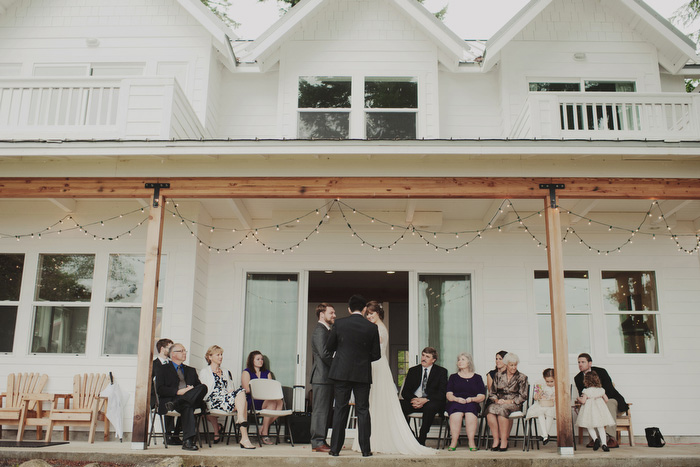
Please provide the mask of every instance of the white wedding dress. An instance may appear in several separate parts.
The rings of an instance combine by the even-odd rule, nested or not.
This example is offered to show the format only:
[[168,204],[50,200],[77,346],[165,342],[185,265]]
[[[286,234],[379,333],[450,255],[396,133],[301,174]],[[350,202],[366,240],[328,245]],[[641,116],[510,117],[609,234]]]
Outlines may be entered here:
[[[381,351],[381,358],[372,363],[372,383],[369,396],[371,424],[371,431],[370,444],[372,452],[391,454],[418,455],[426,455],[435,454],[436,450],[420,445],[410,429],[403,414],[399,401],[396,387],[394,383],[387,357],[388,351],[388,331],[382,322],[378,323]],[[359,442],[356,436],[352,447],[354,451],[360,452]]]

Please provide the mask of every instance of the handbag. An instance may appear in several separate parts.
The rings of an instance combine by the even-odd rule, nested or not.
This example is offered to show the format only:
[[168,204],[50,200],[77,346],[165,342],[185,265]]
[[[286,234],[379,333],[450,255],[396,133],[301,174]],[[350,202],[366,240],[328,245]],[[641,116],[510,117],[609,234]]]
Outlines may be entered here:
[[662,447],[666,444],[663,436],[658,427],[648,427],[644,429],[647,441],[649,447]]

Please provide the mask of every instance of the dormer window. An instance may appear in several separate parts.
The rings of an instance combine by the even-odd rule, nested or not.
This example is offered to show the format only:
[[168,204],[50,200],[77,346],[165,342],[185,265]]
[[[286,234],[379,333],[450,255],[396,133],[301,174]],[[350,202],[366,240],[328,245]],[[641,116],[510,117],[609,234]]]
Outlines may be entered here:
[[350,130],[351,88],[351,77],[300,77],[299,82],[298,105],[299,110],[298,125],[298,137],[304,139],[348,139]]
[[416,139],[416,117],[418,104],[417,81],[412,78],[365,78],[365,123],[366,139]]
[[415,139],[417,135],[418,91],[417,79],[409,77],[299,77],[297,135],[301,139]]

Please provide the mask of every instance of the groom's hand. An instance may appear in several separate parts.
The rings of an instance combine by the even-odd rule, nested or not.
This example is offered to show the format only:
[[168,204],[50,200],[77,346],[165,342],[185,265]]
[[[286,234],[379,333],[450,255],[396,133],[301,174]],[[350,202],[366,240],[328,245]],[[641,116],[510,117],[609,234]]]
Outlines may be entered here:
[[411,400],[412,407],[416,409],[420,409],[428,402],[428,398],[420,398],[416,397]]

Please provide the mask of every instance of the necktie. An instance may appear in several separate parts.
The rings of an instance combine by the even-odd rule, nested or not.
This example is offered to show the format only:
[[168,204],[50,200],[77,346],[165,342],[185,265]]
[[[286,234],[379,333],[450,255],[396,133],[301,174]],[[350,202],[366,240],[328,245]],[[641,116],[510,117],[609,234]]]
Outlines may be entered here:
[[177,365],[176,369],[179,380],[179,382],[178,389],[182,389],[186,387],[186,384],[184,376],[184,371],[182,367],[182,365]]
[[424,370],[423,379],[422,377],[421,389],[423,397],[426,397],[426,389],[428,373],[428,369],[426,367]]

